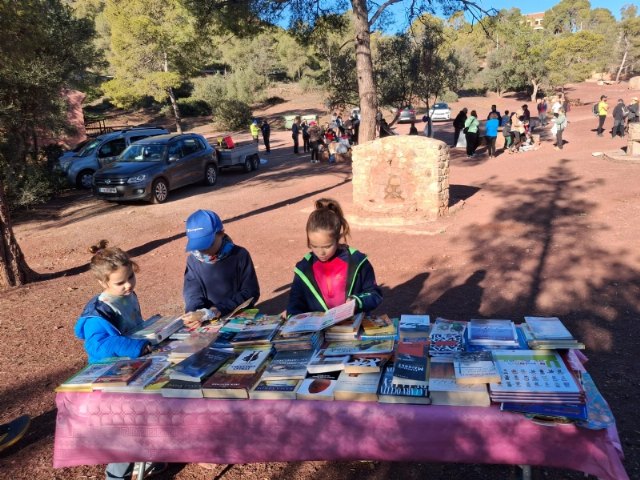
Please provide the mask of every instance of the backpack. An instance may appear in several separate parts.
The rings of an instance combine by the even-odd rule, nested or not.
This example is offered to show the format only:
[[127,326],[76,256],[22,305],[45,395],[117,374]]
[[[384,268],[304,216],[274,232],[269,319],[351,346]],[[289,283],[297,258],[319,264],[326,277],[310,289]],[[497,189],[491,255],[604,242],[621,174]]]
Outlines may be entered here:
[[597,102],[595,103],[594,104],[592,108],[592,111],[594,116],[599,116],[599,102]]

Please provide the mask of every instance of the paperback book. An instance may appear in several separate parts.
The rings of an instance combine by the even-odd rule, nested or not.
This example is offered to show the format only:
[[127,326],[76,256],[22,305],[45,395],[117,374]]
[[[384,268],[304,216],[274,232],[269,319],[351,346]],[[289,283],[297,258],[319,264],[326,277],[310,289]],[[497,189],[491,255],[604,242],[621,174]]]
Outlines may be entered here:
[[394,372],[394,367],[393,363],[387,363],[383,371],[378,389],[378,401],[382,403],[397,403],[420,404],[430,404],[429,391],[428,387],[423,387],[412,385],[395,384],[393,380]]
[[262,366],[270,355],[272,350],[256,349],[247,349],[242,352],[227,369],[227,373],[246,374],[248,375],[256,373]]
[[301,381],[300,385],[296,393],[296,398],[304,400],[320,400],[329,401],[334,400],[334,390],[338,380],[334,380],[323,378],[308,378]]
[[195,382],[171,379],[165,385],[161,387],[161,393],[163,397],[174,398],[203,398],[203,395],[200,382]]
[[348,373],[354,374],[361,373],[374,373],[381,372],[383,367],[391,356],[389,355],[381,355],[377,356],[353,356],[345,363],[344,370]]
[[431,359],[430,366],[429,389],[432,404],[437,405],[468,406],[481,406],[485,407],[490,405],[490,398],[486,384],[471,384],[465,385],[457,383],[455,374],[453,361],[449,358],[436,357]]
[[310,312],[291,316],[286,322],[281,329],[283,334],[287,334],[320,331],[332,326],[338,323],[348,319],[354,315],[355,307],[355,300],[350,300],[343,304],[338,306],[325,312]]
[[325,355],[330,356],[338,356],[362,354],[375,355],[391,353],[394,347],[394,340],[367,340],[365,341],[335,342],[330,343],[325,350]]
[[399,327],[399,337],[400,341],[413,339],[427,341],[429,337],[431,324],[430,320],[430,316],[425,314],[421,315],[402,314],[400,318]]
[[469,322],[468,329],[468,341],[471,345],[506,346],[519,347],[518,338],[514,323],[510,320],[488,319],[473,319]]
[[396,335],[396,328],[393,322],[386,314],[378,315],[370,315],[365,316],[362,322],[362,327],[364,334],[368,336],[391,335]]
[[291,351],[285,351],[277,352],[267,367],[262,376],[263,380],[303,379],[305,378],[307,371],[307,367],[313,356],[314,352],[311,350],[293,350]]
[[232,354],[210,347],[206,347],[192,355],[175,366],[169,377],[173,380],[179,380],[196,382],[200,382],[221,367],[228,359],[232,357]]
[[307,366],[307,372],[313,374],[343,370],[344,370],[346,365],[350,358],[350,355],[338,356],[324,356],[325,350],[323,349],[318,349],[314,354]]
[[334,399],[339,400],[368,401],[377,401],[377,391],[381,376],[381,372],[373,373],[350,374],[345,371],[343,371],[338,378],[334,391]]
[[573,336],[558,317],[525,317],[525,322],[529,327],[536,340],[575,340]]
[[146,340],[155,345],[163,341],[168,338],[178,330],[183,327],[183,321],[181,316],[163,316],[157,315],[147,320],[139,330],[129,335],[132,338]]
[[85,367],[64,382],[55,389],[56,392],[90,392],[93,390],[92,386],[96,380],[110,369],[114,362],[110,362],[108,363],[103,363],[91,364]]
[[400,342],[397,347],[394,365],[394,374],[393,379],[394,383],[408,385],[429,386],[429,375],[427,349],[427,342]]
[[300,380],[260,380],[256,386],[249,392],[249,397],[252,399],[268,400],[283,399],[296,400],[296,393],[302,381]]
[[234,359],[230,359],[217,371],[206,380],[202,385],[203,398],[216,398],[245,399],[249,398],[249,392],[256,384],[259,380],[264,370],[259,370],[253,374],[234,374],[228,372],[228,367],[232,364]]
[[116,386],[106,385],[101,388],[102,391],[116,393],[145,393],[146,387],[154,382],[171,364],[166,358],[156,357],[150,359],[150,364],[134,379],[125,386]]
[[464,333],[466,329],[467,322],[455,320],[450,320],[441,318],[437,318],[431,329],[430,336],[429,355],[434,356],[447,355],[451,356],[456,353],[464,350]]
[[478,352],[460,352],[455,355],[453,361],[456,383],[463,385],[476,384],[495,383],[500,382],[500,376],[493,360],[493,355],[491,351],[480,351]]
[[120,360],[111,365],[109,369],[104,372],[101,376],[96,379],[92,386],[94,390],[99,390],[106,386],[125,386],[139,375],[151,364],[151,360],[147,359],[129,359],[125,360]]

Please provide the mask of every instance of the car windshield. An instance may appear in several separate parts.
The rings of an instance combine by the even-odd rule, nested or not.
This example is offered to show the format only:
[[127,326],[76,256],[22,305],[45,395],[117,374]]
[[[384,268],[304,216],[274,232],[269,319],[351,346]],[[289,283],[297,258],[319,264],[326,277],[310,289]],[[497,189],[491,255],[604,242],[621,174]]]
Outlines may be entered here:
[[99,146],[102,142],[98,139],[94,139],[85,145],[77,154],[77,156],[83,157],[91,155]]
[[120,156],[117,161],[120,162],[159,162],[163,160],[166,148],[166,146],[161,144],[133,144],[128,147]]
[[444,103],[437,103],[434,105],[434,109],[448,109],[448,104]]

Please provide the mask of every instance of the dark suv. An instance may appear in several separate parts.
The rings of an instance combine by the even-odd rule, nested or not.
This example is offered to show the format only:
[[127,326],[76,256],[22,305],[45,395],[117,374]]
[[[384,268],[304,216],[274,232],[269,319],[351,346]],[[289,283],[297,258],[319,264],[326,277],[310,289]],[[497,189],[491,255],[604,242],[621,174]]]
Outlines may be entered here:
[[212,186],[217,182],[218,165],[215,151],[201,135],[193,134],[170,134],[147,138],[127,147],[114,163],[95,172],[93,179],[93,191],[95,196],[105,200],[118,201],[142,199],[160,204],[168,199],[169,191],[183,186],[199,182]]

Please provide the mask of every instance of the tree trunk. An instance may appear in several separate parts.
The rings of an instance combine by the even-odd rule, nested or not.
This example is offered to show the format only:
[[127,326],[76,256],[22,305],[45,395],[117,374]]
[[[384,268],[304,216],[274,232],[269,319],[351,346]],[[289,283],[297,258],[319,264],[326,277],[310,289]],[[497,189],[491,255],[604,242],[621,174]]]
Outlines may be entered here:
[[532,80],[531,82],[533,89],[531,97],[531,101],[534,102],[537,100],[537,95],[539,87],[539,83],[535,82],[537,81]]
[[182,133],[181,120],[179,110],[174,91],[170,86],[167,90],[168,96],[169,96],[174,113],[176,128],[177,133]]
[[619,68],[616,77],[616,83],[619,83],[619,80],[620,76],[625,64],[629,48],[629,42],[627,39],[625,42],[625,49],[623,57]]
[[14,235],[3,186],[0,181],[0,290],[22,285],[38,277],[28,266],[21,250]]
[[356,56],[356,67],[359,93],[360,97],[360,110],[361,118],[359,130],[359,143],[363,143],[375,139],[376,135],[376,122],[375,118],[378,108],[371,51],[370,36],[370,28],[368,14],[367,4],[366,0],[352,0],[353,14],[355,30]]

